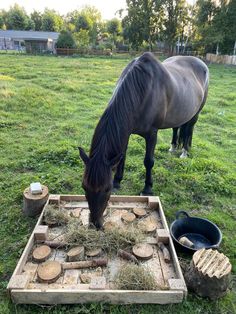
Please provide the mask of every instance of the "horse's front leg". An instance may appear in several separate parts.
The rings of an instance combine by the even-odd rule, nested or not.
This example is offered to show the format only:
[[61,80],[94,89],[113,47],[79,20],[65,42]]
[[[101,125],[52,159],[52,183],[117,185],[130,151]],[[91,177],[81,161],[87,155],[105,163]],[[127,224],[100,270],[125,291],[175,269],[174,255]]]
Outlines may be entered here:
[[153,184],[152,175],[152,169],[154,165],[154,153],[157,140],[157,129],[153,130],[145,136],[146,146],[146,152],[144,160],[144,165],[146,169],[146,174],[145,185],[143,190],[141,193],[141,195],[153,195],[152,188]]
[[113,187],[113,192],[115,192],[120,189],[120,182],[122,181],[124,172],[125,158],[126,156],[124,155],[120,161],[116,169],[115,176],[114,174]]

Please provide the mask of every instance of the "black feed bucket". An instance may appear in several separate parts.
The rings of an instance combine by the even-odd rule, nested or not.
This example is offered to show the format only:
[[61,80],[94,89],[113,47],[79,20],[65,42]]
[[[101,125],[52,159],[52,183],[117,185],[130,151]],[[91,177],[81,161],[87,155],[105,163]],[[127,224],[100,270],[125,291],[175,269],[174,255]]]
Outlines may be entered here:
[[[170,228],[170,232],[176,247],[178,249],[187,253],[193,253],[198,250],[202,248],[218,248],[222,240],[222,234],[219,228],[215,224],[208,220],[203,218],[194,217],[190,217],[186,211],[181,210],[176,213],[176,220],[171,224]],[[182,244],[178,241],[182,237],[187,237],[194,245],[192,248]],[[184,217],[180,218],[181,213]]]

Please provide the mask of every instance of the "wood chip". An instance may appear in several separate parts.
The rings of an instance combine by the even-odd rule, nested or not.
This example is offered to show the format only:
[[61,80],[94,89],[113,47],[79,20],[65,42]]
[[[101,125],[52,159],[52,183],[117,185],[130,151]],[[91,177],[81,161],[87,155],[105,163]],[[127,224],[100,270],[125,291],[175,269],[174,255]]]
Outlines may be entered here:
[[92,289],[97,290],[101,290],[105,289],[106,285],[106,278],[102,276],[98,277],[95,277],[91,279],[91,282],[89,288]]
[[147,213],[147,211],[145,209],[141,208],[133,208],[133,213],[137,216],[135,217],[141,218],[139,217],[144,217]]
[[80,278],[81,282],[85,284],[89,284],[91,281],[91,274],[87,273],[82,273],[81,275],[80,273]]
[[37,271],[38,279],[41,282],[52,283],[54,282],[61,276],[62,272],[62,267],[60,263],[56,261],[47,261],[46,263],[40,264]]
[[35,249],[34,250],[32,254],[33,259],[34,261],[39,263],[43,262],[49,257],[51,253],[51,249],[50,247],[46,245],[41,245],[43,246],[40,246]]
[[78,246],[71,248],[67,253],[67,260],[70,262],[82,260],[84,259],[84,247],[82,246]]
[[128,213],[130,212],[122,214],[121,219],[122,217],[122,220],[128,223],[130,223],[134,221],[136,217],[133,213]]
[[86,255],[89,257],[92,257],[100,255],[102,253],[102,249],[100,248],[96,248],[88,251],[86,251]]
[[138,258],[145,260],[146,260],[150,259],[153,255],[154,251],[152,246],[148,244],[144,243],[139,243],[134,246],[132,250],[134,255]]
[[151,217],[148,217],[142,220],[138,223],[138,228],[139,228],[143,231],[148,233],[151,232],[155,231],[157,227],[157,224],[155,220]]
[[117,227],[116,223],[112,221],[109,221],[105,222],[103,226],[106,231],[111,230],[112,230],[116,227]]
[[72,210],[70,214],[72,217],[79,218],[82,210],[82,208],[76,208]]

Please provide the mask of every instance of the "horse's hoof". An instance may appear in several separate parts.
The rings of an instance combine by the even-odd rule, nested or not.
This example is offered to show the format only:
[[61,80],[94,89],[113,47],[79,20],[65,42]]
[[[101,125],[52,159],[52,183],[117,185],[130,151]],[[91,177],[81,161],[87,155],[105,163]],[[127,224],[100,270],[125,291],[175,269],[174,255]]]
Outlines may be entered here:
[[188,156],[188,151],[184,149],[182,151],[182,155],[181,153],[180,158],[187,158]]
[[153,192],[151,191],[149,191],[145,192],[147,191],[142,191],[140,194],[140,196],[153,196]]
[[111,193],[114,194],[118,193],[119,189],[120,188],[114,188],[113,186]]
[[177,151],[177,147],[176,147],[172,145],[169,150],[170,153],[175,153]]

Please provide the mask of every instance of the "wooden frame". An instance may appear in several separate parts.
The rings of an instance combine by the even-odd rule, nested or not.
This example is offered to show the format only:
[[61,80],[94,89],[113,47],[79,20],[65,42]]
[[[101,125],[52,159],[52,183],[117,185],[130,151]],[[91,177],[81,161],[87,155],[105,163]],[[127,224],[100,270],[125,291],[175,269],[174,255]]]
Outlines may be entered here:
[[[39,228],[42,225],[44,209],[40,216],[18,263],[9,282],[7,289],[13,302],[27,304],[58,304],[104,302],[116,304],[120,303],[124,304],[139,303],[154,303],[158,304],[177,303],[181,302],[187,294],[187,290],[184,279],[175,250],[171,237],[169,235],[169,242],[168,247],[176,276],[173,278],[168,279],[169,290],[145,291],[123,290],[93,290],[89,289],[89,285],[83,284],[72,284],[65,287],[56,283],[48,285],[46,284],[35,284],[33,288],[29,285],[29,279],[27,275],[23,270],[33,246],[40,232],[40,237],[44,238],[43,229],[47,232],[47,228]],[[128,204],[133,202],[146,203],[148,207],[158,211],[163,227],[165,234],[169,234],[169,230],[162,206],[159,197],[135,196],[111,196],[110,203],[115,202],[125,202],[126,204],[119,206],[123,208],[128,208]],[[58,204],[61,202],[80,202],[84,206],[88,206],[84,195],[50,195],[46,204]]]

